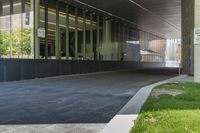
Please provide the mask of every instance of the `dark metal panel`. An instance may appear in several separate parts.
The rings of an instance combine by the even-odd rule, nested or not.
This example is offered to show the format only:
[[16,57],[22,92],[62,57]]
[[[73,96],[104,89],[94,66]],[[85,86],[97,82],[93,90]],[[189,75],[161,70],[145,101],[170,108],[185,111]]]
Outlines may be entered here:
[[26,59],[28,60],[22,60],[21,63],[21,79],[32,79],[36,78],[35,72],[36,74],[35,64],[35,60],[30,60]]
[[70,61],[62,60],[60,62],[60,75],[69,75],[70,73],[71,68],[71,64]]
[[37,60],[37,64],[38,78],[48,77],[57,76],[59,75],[59,60]]
[[21,60],[17,59],[11,59],[9,60],[5,60],[5,63],[4,61],[6,68],[6,80],[9,81],[14,81],[21,80]]
[[79,61],[80,71],[80,73],[89,73],[90,72],[89,61]]
[[76,74],[80,73],[80,70],[79,61],[70,61],[70,67],[71,65],[70,69],[71,67],[70,71],[70,74]]
[[100,72],[107,71],[111,71],[123,69],[131,69],[135,70],[138,69],[159,68],[165,67],[165,63],[149,62],[131,62],[111,61],[76,61],[56,60],[32,60],[26,59],[0,59],[0,82],[5,81],[13,81],[27,79],[41,78],[48,77],[63,75],[78,74],[83,73]]
[[4,60],[2,59],[0,59],[0,82],[4,81]]
[[98,62],[94,61],[90,61],[88,62],[89,72],[98,72],[99,71]]

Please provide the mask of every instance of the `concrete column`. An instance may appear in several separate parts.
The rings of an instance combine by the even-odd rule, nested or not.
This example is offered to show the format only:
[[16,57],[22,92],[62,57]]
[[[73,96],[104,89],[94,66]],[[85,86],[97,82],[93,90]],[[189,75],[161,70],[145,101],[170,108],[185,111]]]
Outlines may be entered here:
[[124,31],[121,31],[121,25],[119,22],[117,26],[118,30],[117,37],[119,39],[117,39],[119,46],[118,44],[118,49],[119,59],[120,61],[122,57],[121,52],[122,54],[122,42],[121,33]]
[[123,38],[122,49],[122,53],[121,54],[123,55],[121,55],[124,61],[124,57],[125,47],[126,40],[125,37],[125,33],[126,35],[125,30],[126,27],[123,23]]
[[196,0],[182,0],[182,73],[191,75],[194,74],[194,38],[194,4],[195,6],[194,1]]
[[100,59],[99,55],[100,51],[100,47],[99,49],[100,45],[100,34],[99,21],[99,16],[97,16],[97,44],[96,48],[97,54],[97,60],[99,60]]
[[[0,17],[3,16],[3,5],[2,0],[0,0]],[[1,48],[2,42],[0,40],[0,59],[2,55],[1,54]],[[1,37],[1,32],[0,35]],[[0,23],[1,25],[1,21]]]
[[10,0],[10,58],[12,58],[12,53],[13,55],[12,51],[12,47],[13,43],[12,38],[12,21],[13,17],[12,19],[13,9],[13,0]]
[[60,59],[61,55],[60,57],[60,50],[61,52],[60,45],[60,40],[59,42],[60,38],[59,40],[60,36],[59,33],[60,35],[59,21],[59,3],[57,0],[56,5],[56,32],[55,47],[55,51],[56,59]]
[[[196,42],[198,43],[195,43],[194,48],[194,80],[195,82],[199,82],[200,84],[200,42]],[[200,0],[195,0],[195,10],[194,17],[195,15],[194,20],[195,24],[194,25],[195,29],[200,29],[200,16],[199,18],[200,12]]]
[[94,56],[93,45],[93,15],[91,12],[90,17],[90,59],[91,57],[93,61],[94,60]]
[[45,59],[48,59],[48,52],[49,54],[48,49],[48,0],[45,0]]
[[78,19],[77,12],[77,8],[75,8],[75,58],[77,61],[78,57]]
[[67,4],[66,9],[66,59],[69,59],[69,9]]
[[110,52],[111,48],[111,21],[109,20],[105,20],[104,18],[103,31],[103,46],[102,44],[103,50],[102,48],[103,58],[105,60],[111,60],[112,54],[111,50]]
[[86,15],[85,10],[83,12],[83,25],[84,23],[83,32],[83,56],[85,60],[86,58],[86,17],[85,19]]
[[34,0],[35,3],[33,4],[35,5],[34,12],[34,59],[39,59],[40,53],[40,43],[38,35],[39,22],[40,18],[40,0]]

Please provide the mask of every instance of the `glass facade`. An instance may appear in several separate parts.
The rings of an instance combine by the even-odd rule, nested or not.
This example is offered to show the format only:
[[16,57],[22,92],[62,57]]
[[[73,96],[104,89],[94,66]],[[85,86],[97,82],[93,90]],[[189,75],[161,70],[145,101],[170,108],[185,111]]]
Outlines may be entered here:
[[33,58],[34,54],[33,29],[33,4],[33,0],[0,0],[0,57],[5,58]]
[[66,3],[53,0],[0,0],[0,58],[24,58],[47,59],[84,60],[101,60],[124,61],[134,61],[157,62],[161,62],[165,61],[166,40],[162,38],[134,27],[126,23],[113,18],[109,18],[102,16],[90,11],[75,7]]

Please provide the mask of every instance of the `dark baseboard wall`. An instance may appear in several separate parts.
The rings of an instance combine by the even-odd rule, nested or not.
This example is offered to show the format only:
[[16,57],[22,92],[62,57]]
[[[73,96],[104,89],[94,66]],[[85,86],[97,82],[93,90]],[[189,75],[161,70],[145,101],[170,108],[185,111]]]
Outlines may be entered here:
[[49,77],[64,75],[80,74],[87,73],[97,72],[110,71],[126,69],[133,69],[138,70],[136,69],[155,68],[160,68],[165,67],[165,63],[147,62],[137,62],[117,61],[80,61],[60,60],[46,60],[26,59],[0,59],[0,82],[10,81],[14,81],[30,79]]

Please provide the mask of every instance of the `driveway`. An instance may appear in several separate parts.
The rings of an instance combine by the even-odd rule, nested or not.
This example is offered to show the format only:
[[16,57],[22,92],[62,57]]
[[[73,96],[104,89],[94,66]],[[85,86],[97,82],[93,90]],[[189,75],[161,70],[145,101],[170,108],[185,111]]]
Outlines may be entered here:
[[115,72],[99,73],[93,74],[79,75],[50,78],[29,80],[23,81],[0,83],[0,124],[43,124],[66,123],[106,123],[110,121],[114,116],[137,92],[140,88],[146,85],[162,80],[167,79],[173,76],[173,74],[156,74],[152,72],[120,71]]

